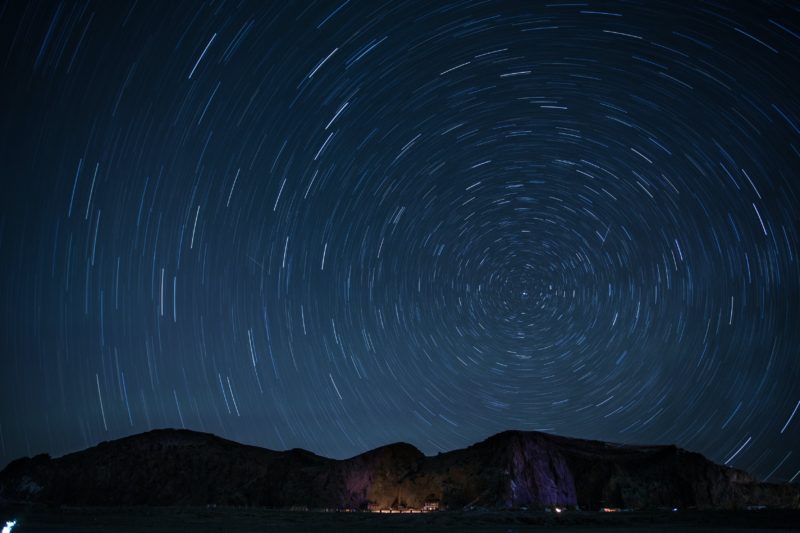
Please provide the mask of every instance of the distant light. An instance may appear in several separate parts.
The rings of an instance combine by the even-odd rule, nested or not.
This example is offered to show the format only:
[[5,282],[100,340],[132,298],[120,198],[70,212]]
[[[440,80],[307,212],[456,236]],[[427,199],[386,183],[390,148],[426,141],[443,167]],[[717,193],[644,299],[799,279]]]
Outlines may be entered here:
[[14,521],[7,521],[5,526],[3,527],[2,532],[3,533],[11,533],[13,527],[17,524],[16,520],[12,520]]
[[561,513],[562,511],[562,509],[558,507],[555,508],[556,513]]
[[676,507],[672,509],[673,512],[677,512],[678,510],[678,508]]

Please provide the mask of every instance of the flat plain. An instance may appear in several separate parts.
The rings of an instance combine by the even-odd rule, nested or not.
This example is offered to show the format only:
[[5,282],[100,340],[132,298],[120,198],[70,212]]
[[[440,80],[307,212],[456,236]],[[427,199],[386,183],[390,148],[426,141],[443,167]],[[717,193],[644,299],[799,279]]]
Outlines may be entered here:
[[607,513],[570,511],[559,514],[537,511],[499,511],[483,510],[440,512],[421,514],[391,514],[270,510],[261,508],[221,507],[60,507],[13,505],[0,505],[0,520],[17,520],[13,533],[34,532],[130,532],[155,531],[168,533],[181,531],[204,532],[321,532],[411,531],[432,533],[448,531],[513,533],[523,531],[558,529],[574,532],[581,531],[626,532],[691,530],[705,533],[731,531],[800,531],[800,511],[767,510],[751,511],[680,511]]

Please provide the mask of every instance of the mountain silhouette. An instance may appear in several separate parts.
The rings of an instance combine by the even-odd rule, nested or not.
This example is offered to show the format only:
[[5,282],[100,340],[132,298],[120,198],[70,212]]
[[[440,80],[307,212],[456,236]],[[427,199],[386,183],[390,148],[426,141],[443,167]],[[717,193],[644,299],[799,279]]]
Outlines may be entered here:
[[666,508],[735,509],[757,506],[800,509],[799,485],[762,483],[741,470],[718,465],[697,454],[672,446],[634,446],[562,437],[537,432],[505,431],[466,448],[427,457],[411,444],[399,443],[383,446],[344,460],[329,459],[301,449],[275,451],[237,443],[210,434],[184,430],[160,429],[112,441],[55,459],[45,454],[14,460],[0,474],[0,499],[9,502],[33,502],[70,505],[236,505],[281,508],[332,509],[422,509],[426,504],[443,509],[579,507],[587,511],[605,508],[650,509]]

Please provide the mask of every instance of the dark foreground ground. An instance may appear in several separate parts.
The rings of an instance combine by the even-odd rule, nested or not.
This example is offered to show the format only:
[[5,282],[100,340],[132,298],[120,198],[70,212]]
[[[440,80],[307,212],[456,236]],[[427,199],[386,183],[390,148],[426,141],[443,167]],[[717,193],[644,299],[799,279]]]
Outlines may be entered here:
[[571,531],[589,531],[620,532],[689,530],[701,532],[748,531],[800,531],[800,511],[779,511],[775,510],[723,512],[711,511],[641,512],[607,514],[584,512],[566,512],[558,515],[544,512],[497,511],[444,512],[425,514],[382,515],[367,513],[335,513],[278,511],[248,508],[186,508],[162,507],[89,508],[0,505],[0,526],[5,525],[6,520],[18,520],[12,533],[35,532],[136,532],[147,531],[170,532],[188,531],[195,532],[332,532],[395,531],[435,532],[452,531],[475,532],[513,532],[556,528]]

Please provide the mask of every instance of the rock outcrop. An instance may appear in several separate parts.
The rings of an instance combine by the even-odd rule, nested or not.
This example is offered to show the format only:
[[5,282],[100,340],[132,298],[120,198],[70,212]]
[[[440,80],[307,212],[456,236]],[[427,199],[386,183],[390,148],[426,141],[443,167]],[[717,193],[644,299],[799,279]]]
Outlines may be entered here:
[[300,449],[279,452],[240,444],[207,434],[183,430],[157,430],[109,442],[55,459],[45,455],[15,460],[0,473],[0,497],[6,501],[80,505],[240,505],[285,508],[353,508],[357,509],[422,508],[425,503],[436,502],[443,508],[458,509],[472,506],[504,508],[578,507],[589,510],[607,507],[638,509],[668,508],[731,509],[757,506],[800,509],[800,485],[760,483],[745,472],[715,464],[700,455],[671,446],[631,446],[567,438],[534,432],[506,431],[469,447],[428,457],[412,446],[401,443],[384,446],[345,460],[328,459]]

